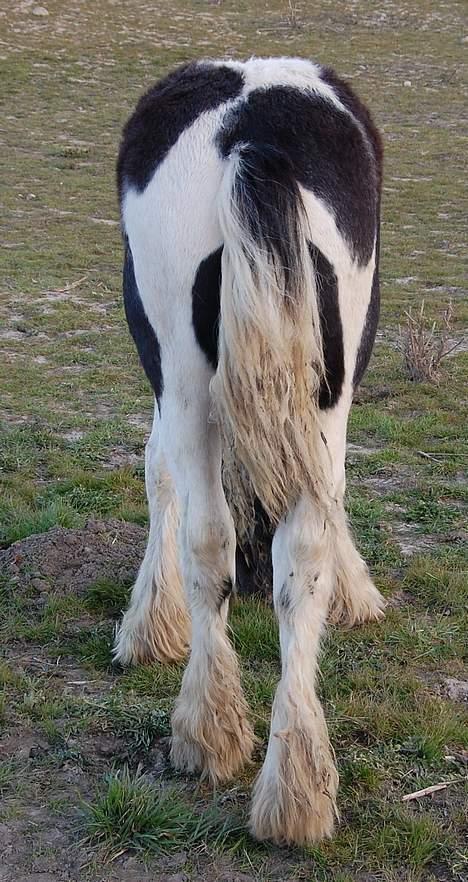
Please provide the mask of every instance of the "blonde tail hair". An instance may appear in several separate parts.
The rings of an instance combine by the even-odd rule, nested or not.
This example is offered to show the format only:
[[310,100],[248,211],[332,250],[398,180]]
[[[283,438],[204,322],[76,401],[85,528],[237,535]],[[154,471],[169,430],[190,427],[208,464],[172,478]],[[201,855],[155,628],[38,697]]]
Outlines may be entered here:
[[276,523],[302,493],[307,492],[322,502],[328,499],[329,469],[324,438],[320,431],[318,397],[325,373],[316,282],[309,247],[308,222],[299,187],[287,155],[267,145],[243,144],[235,149],[228,159],[219,197],[219,219],[223,236],[222,270],[218,368],[211,387],[215,415],[224,440],[225,478],[231,504],[244,524],[249,482],[272,521]]

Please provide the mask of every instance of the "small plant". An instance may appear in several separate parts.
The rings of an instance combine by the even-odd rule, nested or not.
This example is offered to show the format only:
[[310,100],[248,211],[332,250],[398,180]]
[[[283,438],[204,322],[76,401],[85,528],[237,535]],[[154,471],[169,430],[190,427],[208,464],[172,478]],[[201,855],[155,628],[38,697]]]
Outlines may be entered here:
[[112,642],[113,632],[105,622],[91,628],[84,628],[77,634],[67,639],[62,648],[66,647],[66,651],[80,659],[86,665],[97,670],[111,670],[113,665],[112,652]]
[[170,732],[169,713],[167,709],[153,706],[153,702],[149,703],[131,701],[126,697],[112,695],[98,707],[102,729],[111,731],[118,736],[124,737],[128,748],[134,751],[143,750],[148,750],[155,739],[163,736],[167,736]]
[[196,813],[174,788],[163,789],[156,787],[147,780],[139,767],[134,774],[126,768],[110,774],[105,778],[105,785],[94,803],[85,805],[86,812],[87,840],[102,844],[110,856],[131,849],[148,853],[166,853],[203,847],[209,840],[211,846],[226,847],[239,837],[240,828],[227,821],[223,822],[215,805],[200,814]]
[[8,758],[7,759],[0,761],[0,797],[3,797],[14,785],[18,772],[17,764],[14,759]]
[[292,0],[288,0],[288,22],[291,28],[295,29],[299,28],[299,23],[298,8],[297,3]]
[[104,787],[93,804],[87,805],[87,820],[88,838],[101,843],[110,851],[126,850],[130,848],[142,851],[167,852],[180,848],[186,843],[189,823],[192,819],[190,810],[180,800],[172,790],[161,791],[154,788],[145,778],[139,767],[134,775],[125,767],[120,771],[107,776]]
[[107,579],[101,579],[89,586],[86,593],[85,600],[86,607],[93,611],[106,613],[113,616],[119,616],[125,608],[128,602],[129,588],[129,583],[121,583]]
[[435,321],[431,325],[425,314],[425,301],[422,300],[419,311],[414,315],[411,308],[406,312],[406,324],[403,328],[399,325],[399,348],[403,355],[407,371],[411,380],[417,382],[430,382],[439,384],[441,376],[441,361],[461,344],[462,340],[453,343],[453,321],[454,313],[453,306],[451,301],[445,310],[442,319],[443,324],[440,328]]

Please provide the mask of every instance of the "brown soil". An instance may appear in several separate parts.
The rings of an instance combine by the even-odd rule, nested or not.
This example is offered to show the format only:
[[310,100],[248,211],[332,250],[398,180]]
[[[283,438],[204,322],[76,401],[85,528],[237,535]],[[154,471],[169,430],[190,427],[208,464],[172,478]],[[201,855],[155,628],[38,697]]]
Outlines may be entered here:
[[82,529],[68,529],[57,527],[44,534],[38,534],[16,542],[6,549],[0,551],[0,571],[15,579],[24,588],[30,586],[38,591],[47,591],[51,588],[60,592],[83,594],[90,585],[101,579],[112,580],[118,583],[130,583],[135,577],[140,563],[143,557],[147,539],[147,529],[131,523],[115,520],[102,521],[90,519]]

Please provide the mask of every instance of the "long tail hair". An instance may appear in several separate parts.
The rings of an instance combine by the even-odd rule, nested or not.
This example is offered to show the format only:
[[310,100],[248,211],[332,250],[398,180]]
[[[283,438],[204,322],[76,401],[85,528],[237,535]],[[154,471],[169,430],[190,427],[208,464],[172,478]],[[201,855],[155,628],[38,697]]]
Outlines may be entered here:
[[318,394],[325,375],[316,282],[309,248],[308,221],[300,190],[287,155],[270,146],[246,143],[236,148],[228,159],[219,197],[219,216],[223,237],[221,300],[218,368],[211,385],[215,414],[223,435],[225,456],[225,479],[230,499],[242,524],[250,485],[272,521],[276,522],[304,491],[323,501],[328,497],[328,458],[319,423]]

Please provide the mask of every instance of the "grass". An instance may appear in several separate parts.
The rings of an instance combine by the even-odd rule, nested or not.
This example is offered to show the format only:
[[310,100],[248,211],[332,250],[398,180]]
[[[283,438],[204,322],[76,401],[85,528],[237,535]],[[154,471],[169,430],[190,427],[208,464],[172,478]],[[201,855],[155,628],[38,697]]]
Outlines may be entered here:
[[175,788],[157,788],[142,775],[139,769],[133,774],[126,767],[107,776],[104,786],[94,802],[86,806],[85,822],[89,839],[103,846],[110,855],[131,849],[150,855],[205,848],[209,840],[215,848],[222,848],[231,839],[231,851],[233,846],[232,839],[243,832],[231,822],[222,821],[218,812],[214,806],[197,813]]
[[168,707],[164,708],[159,700],[157,707],[153,702],[144,701],[125,694],[112,694],[108,699],[92,708],[99,727],[104,731],[109,730],[114,734],[125,739],[125,748],[130,753],[148,750],[156,739],[170,734],[170,723]]
[[16,783],[19,770],[17,762],[13,759],[10,758],[0,761],[0,797],[3,797],[9,793],[11,789]]
[[424,312],[425,304],[423,299],[418,314],[414,315],[410,309],[406,314],[406,322],[404,327],[399,329],[400,335],[400,348],[404,356],[405,363],[410,379],[416,382],[440,382],[442,371],[442,361],[459,346],[461,341],[454,342],[451,338],[452,333],[453,303],[449,302],[439,325],[434,321],[429,327]]
[[71,654],[81,661],[92,670],[103,671],[108,671],[113,665],[112,652],[114,628],[106,623],[82,629],[76,636],[65,639],[62,643],[62,649]]
[[106,613],[109,615],[118,616],[128,603],[130,585],[121,583],[116,584],[113,580],[100,579],[88,586],[85,597],[85,601],[86,607],[92,611]]
[[233,643],[238,653],[246,659],[254,658],[258,660],[273,661],[279,658],[278,626],[273,610],[265,607],[264,602],[253,599],[246,602],[234,603],[230,620]]
[[[382,10],[369,3],[325,0],[316,9],[305,3],[162,0],[158,5],[101,3],[100,8],[86,0],[72,14],[57,0],[49,0],[44,18],[19,3],[1,20],[3,125],[1,238],[0,363],[0,543],[2,547],[55,526],[80,527],[91,517],[147,524],[143,473],[144,445],[151,423],[152,397],[126,328],[120,292],[121,245],[114,182],[114,163],[122,125],[143,89],[174,65],[199,55],[299,54],[335,65],[367,100],[384,135],[386,156],[383,200],[382,319],[371,365],[352,411],[349,428],[348,508],[357,543],[390,604],[384,623],[346,632],[330,628],[324,643],[319,684],[341,775],[340,807],[342,821],[333,840],[305,851],[257,847],[244,831],[248,793],[264,754],[280,665],[277,626],[272,609],[256,600],[234,602],[229,623],[259,744],[251,767],[214,801],[205,784],[196,790],[164,766],[158,786],[149,782],[154,755],[167,733],[184,665],[120,669],[111,662],[114,625],[128,599],[129,583],[115,578],[90,579],[78,596],[60,589],[50,577],[43,592],[2,572],[0,581],[0,787],[0,823],[12,830],[16,876],[32,874],[31,853],[49,856],[38,871],[60,876],[68,855],[78,855],[76,833],[65,832],[61,845],[42,846],[50,827],[50,804],[63,831],[76,831],[76,808],[84,798],[90,805],[82,882],[125,876],[123,849],[136,850],[155,878],[182,872],[192,881],[242,873],[260,882],[313,878],[325,882],[459,882],[466,877],[463,782],[434,798],[403,806],[402,794],[447,778],[463,778],[468,722],[464,705],[447,697],[446,678],[466,679],[466,413],[467,355],[458,350],[444,360],[439,384],[409,382],[397,339],[406,311],[423,303],[429,325],[453,302],[453,337],[460,338],[468,322],[463,260],[465,229],[461,189],[464,167],[462,68],[462,4],[392,0]],[[177,866],[172,851],[187,853],[185,864]]]
[[452,549],[444,554],[428,556],[424,555],[414,557],[406,571],[403,584],[420,602],[432,611],[444,612],[451,611],[463,616],[467,606],[468,594],[467,564],[463,549],[459,551]]

